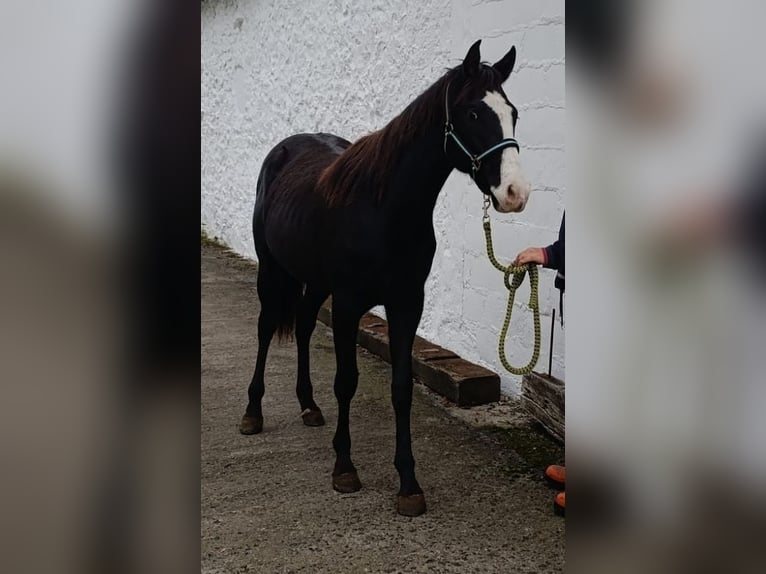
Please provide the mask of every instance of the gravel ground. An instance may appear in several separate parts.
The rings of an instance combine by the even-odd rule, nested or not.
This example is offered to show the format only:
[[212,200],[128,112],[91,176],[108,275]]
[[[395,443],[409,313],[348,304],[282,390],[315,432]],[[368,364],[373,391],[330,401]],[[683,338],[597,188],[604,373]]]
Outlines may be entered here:
[[398,479],[394,466],[394,418],[389,396],[390,366],[363,350],[359,351],[360,384],[351,409],[352,455],[364,488],[355,494],[340,495],[332,490],[330,477],[335,457],[331,442],[337,417],[332,387],[334,360],[331,331],[319,322],[312,343],[312,375],[317,403],[322,407],[328,425],[314,428],[303,426],[295,393],[296,355],[294,344],[272,345],[267,366],[263,434],[243,437],[237,429],[246,404],[246,393],[255,359],[258,303],[255,287],[256,267],[214,245],[202,244],[202,573],[243,572],[274,573],[385,573],[392,572],[465,573],[525,573],[562,572],[564,561],[564,520],[552,513],[553,492],[541,478],[545,464],[563,461],[563,450],[531,424],[512,400],[473,409],[458,409],[416,384],[412,424],[418,479],[426,494],[428,513],[418,518],[397,516],[394,505]]

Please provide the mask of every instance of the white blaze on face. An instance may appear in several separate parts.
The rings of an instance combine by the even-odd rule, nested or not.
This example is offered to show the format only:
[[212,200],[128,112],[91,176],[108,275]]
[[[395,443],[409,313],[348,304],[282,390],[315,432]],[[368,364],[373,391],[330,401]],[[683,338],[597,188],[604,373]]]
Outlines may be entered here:
[[[519,212],[524,209],[530,192],[530,188],[521,171],[518,150],[512,146],[502,149],[500,167],[500,181],[498,186],[493,186],[489,189],[498,202],[498,212]],[[498,116],[504,139],[514,137],[514,133],[512,109],[500,93],[492,91],[486,93],[482,101],[490,107]]]

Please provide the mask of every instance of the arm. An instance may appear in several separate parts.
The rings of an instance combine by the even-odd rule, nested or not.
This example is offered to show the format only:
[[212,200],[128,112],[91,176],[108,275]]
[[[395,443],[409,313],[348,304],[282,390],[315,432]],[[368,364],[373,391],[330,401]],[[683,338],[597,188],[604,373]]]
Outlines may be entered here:
[[558,240],[544,249],[545,259],[543,266],[548,268],[555,269],[563,274],[565,265],[564,219],[562,216],[562,221],[560,227]]
[[559,271],[563,274],[564,270],[564,219],[562,216],[562,222],[560,227],[558,240],[552,244],[546,247],[529,247],[520,252],[517,256],[514,262],[517,265],[522,265],[526,263],[533,263],[542,265],[547,268],[555,269]]

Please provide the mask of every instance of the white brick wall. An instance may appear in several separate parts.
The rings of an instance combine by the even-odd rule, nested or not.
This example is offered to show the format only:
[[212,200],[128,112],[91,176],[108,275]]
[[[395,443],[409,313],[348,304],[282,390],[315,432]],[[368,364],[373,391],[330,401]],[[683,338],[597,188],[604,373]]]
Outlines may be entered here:
[[[203,227],[243,255],[255,257],[250,228],[257,175],[264,156],[281,138],[302,131],[329,131],[352,140],[381,127],[445,71],[460,62],[470,44],[481,37],[483,60],[496,61],[515,43],[518,53],[516,68],[504,89],[521,112],[516,134],[522,146],[522,166],[534,189],[526,210],[518,215],[493,214],[496,253],[505,262],[527,245],[547,245],[556,239],[563,207],[564,179],[564,0],[422,0],[367,0],[363,1],[275,0],[244,2],[210,0],[202,5],[202,216]],[[491,267],[485,256],[481,221],[481,195],[465,175],[452,173],[434,210],[438,245],[419,334],[502,374],[504,393],[518,393],[518,378],[504,374],[497,356],[497,336],[502,323],[506,294],[501,275]],[[507,349],[513,363],[526,363],[532,344],[531,315],[524,304],[529,292],[525,284],[520,293]],[[544,327],[543,348],[539,369],[546,369],[551,307],[559,301],[553,286],[553,271],[541,272],[541,303]],[[554,354],[554,374],[563,377],[563,334],[557,330]]]

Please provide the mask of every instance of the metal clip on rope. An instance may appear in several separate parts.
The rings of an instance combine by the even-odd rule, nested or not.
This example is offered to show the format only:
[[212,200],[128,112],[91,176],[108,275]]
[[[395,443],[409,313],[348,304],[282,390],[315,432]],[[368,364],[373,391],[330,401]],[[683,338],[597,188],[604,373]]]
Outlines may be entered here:
[[[538,267],[534,264],[528,264],[517,266],[511,264],[504,266],[498,262],[495,256],[493,247],[490,220],[488,211],[490,203],[489,197],[485,196],[483,210],[483,226],[485,235],[488,257],[493,266],[504,274],[504,283],[509,292],[506,312],[499,339],[498,353],[502,364],[506,370],[515,375],[525,375],[531,373],[539,358],[541,339],[540,317],[538,299]],[[510,324],[516,290],[522,283],[527,272],[529,273],[530,287],[529,307],[533,310],[534,328],[534,346],[532,356],[528,364],[523,367],[513,367],[506,358],[505,347],[505,342]],[[509,278],[513,275],[512,282]]]

